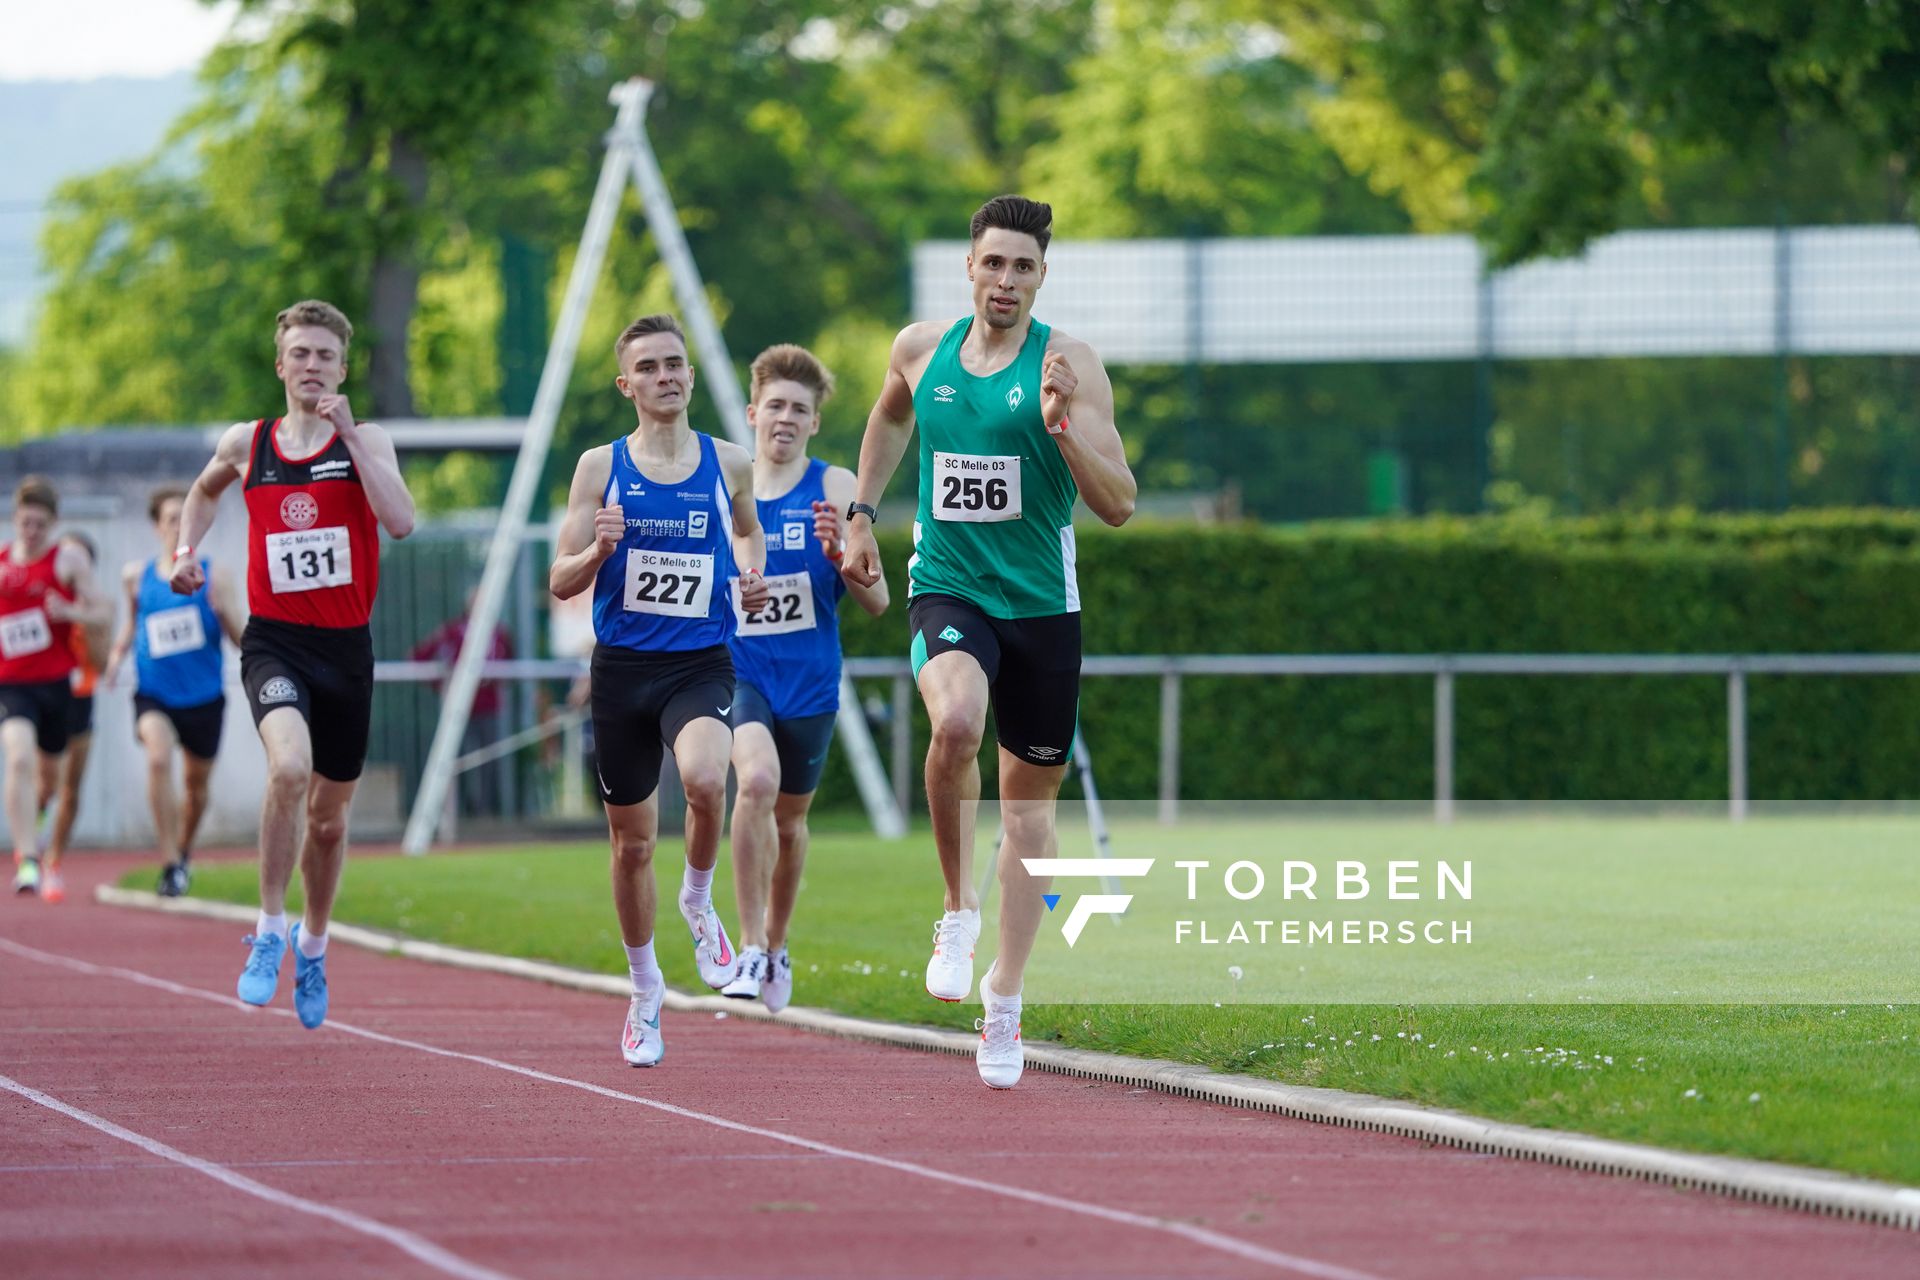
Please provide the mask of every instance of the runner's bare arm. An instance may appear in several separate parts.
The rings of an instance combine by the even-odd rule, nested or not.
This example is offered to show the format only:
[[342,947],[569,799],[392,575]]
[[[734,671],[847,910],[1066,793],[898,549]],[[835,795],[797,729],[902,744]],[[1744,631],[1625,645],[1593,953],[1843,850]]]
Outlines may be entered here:
[[617,504],[610,507],[603,505],[612,462],[611,447],[602,445],[584,452],[579,460],[570,489],[567,508],[556,536],[555,559],[550,569],[549,590],[558,599],[568,599],[591,587],[600,567],[616,550],[625,530],[624,510]]
[[102,672],[102,684],[112,686],[119,669],[130,653],[134,643],[135,621],[138,610],[139,579],[144,570],[144,562],[134,561],[123,566],[122,587],[129,609],[115,637],[112,648]]
[[730,442],[716,441],[716,450],[730,493],[732,524],[732,546],[736,563],[742,571],[741,606],[749,614],[757,612],[771,595],[764,579],[766,554],[764,530],[759,521],[752,486],[752,460],[744,449]]
[[[856,482],[854,474],[845,468],[833,466],[826,471],[823,482],[825,501],[815,515],[815,536],[828,544],[830,553],[838,552],[846,530],[845,515],[848,506],[853,500]],[[889,587],[883,575],[872,585],[848,582],[849,593],[863,610],[876,617],[884,613],[890,604]]]
[[214,567],[211,578],[210,602],[225,634],[236,648],[240,646],[246,620],[234,582],[233,574],[223,567]]
[[1101,361],[1089,345],[1055,330],[1044,363],[1041,389],[1043,418],[1050,431],[1064,421],[1067,429],[1052,435],[1086,503],[1097,516],[1112,527],[1122,525],[1133,514],[1138,488],[1127,462],[1124,447],[1116,427],[1112,386]]
[[111,595],[98,589],[93,561],[84,549],[70,542],[62,542],[56,554],[55,574],[72,592],[74,599],[70,604],[55,596],[48,596],[47,612],[49,617],[63,618],[90,631],[96,631],[111,625],[113,618],[113,600]]
[[[253,441],[254,423],[240,422],[233,425],[222,435],[213,457],[191,485],[182,506],[180,542],[184,546],[197,547],[213,524],[220,496],[227,487],[244,475]],[[177,594],[191,594],[203,584],[204,576],[196,556],[187,556],[177,559],[170,582]]]
[[332,422],[352,457],[369,505],[384,530],[394,539],[403,539],[413,531],[416,516],[415,505],[399,467],[395,447],[384,429],[373,423],[355,423],[346,396],[326,396],[317,401],[316,410]]
[[[908,445],[914,428],[913,385],[939,341],[941,325],[923,321],[900,330],[892,345],[886,377],[869,419],[861,446],[854,500],[876,508]],[[840,571],[851,586],[872,586],[881,579],[878,552],[870,521],[848,519],[847,546]]]

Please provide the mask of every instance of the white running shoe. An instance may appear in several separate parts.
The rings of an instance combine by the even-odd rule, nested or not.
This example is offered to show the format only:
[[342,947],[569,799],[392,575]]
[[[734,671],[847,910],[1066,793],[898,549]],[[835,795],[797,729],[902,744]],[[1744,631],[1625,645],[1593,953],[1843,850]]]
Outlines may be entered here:
[[982,1034],[976,1053],[977,1067],[981,1080],[991,1088],[1008,1089],[1017,1084],[1023,1072],[1024,1059],[1020,1028],[1022,1002],[1019,997],[1002,997],[992,992],[989,985],[992,971],[991,965],[981,984],[981,994],[985,1016],[974,1023]]
[[622,1056],[631,1067],[649,1067],[658,1063],[663,1057],[664,1049],[660,1028],[660,1015],[665,988],[663,982],[651,995],[635,995],[631,1000],[621,1042]]
[[768,957],[764,948],[749,946],[740,953],[738,970],[734,978],[721,988],[721,995],[729,997],[750,1000],[760,997],[768,963]]
[[934,948],[926,969],[926,989],[930,995],[947,1003],[965,1000],[973,988],[973,954],[981,929],[981,918],[978,909],[945,912],[936,925],[933,938]]
[[39,891],[41,880],[41,863],[37,857],[28,857],[23,859],[16,857],[16,873],[12,883],[14,893],[21,895],[33,895]]
[[786,946],[783,945],[768,958],[766,973],[760,988],[760,996],[768,1011],[777,1014],[786,1008],[790,1002],[792,994],[792,963]]
[[683,895],[678,904],[692,935],[696,963],[701,979],[714,990],[724,989],[736,976],[739,960],[724,930],[724,926],[710,903],[703,911],[697,913]]

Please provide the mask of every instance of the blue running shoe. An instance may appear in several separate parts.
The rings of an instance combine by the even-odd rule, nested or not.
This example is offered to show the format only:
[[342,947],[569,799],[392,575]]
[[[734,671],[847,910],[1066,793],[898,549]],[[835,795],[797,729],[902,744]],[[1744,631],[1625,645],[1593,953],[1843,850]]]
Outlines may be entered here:
[[247,1003],[258,1006],[270,1005],[277,990],[278,977],[287,946],[286,940],[276,934],[260,935],[250,934],[242,940],[251,947],[249,958],[237,984],[237,997]]
[[309,1029],[317,1028],[324,1022],[328,1008],[328,994],[325,970],[325,956],[309,959],[297,949],[301,926],[297,923],[292,926],[289,946],[295,957],[296,967],[293,1000],[296,1012],[302,1025]]

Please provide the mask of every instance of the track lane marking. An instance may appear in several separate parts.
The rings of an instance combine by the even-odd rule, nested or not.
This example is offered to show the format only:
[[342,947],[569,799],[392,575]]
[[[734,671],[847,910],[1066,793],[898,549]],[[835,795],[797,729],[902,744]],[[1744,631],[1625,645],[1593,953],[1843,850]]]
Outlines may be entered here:
[[[1177,1237],[1212,1250],[1316,1280],[1383,1280],[1375,1274],[1270,1249],[1202,1227],[968,1176],[740,1122],[493,1058],[413,1041],[330,1019],[321,1028],[452,1060],[464,1061],[591,1094],[810,1151],[1047,1208]],[[293,1017],[285,1008],[257,1010],[232,997],[116,966],[106,966],[29,947],[0,937],[0,948],[26,959],[95,976],[115,977],[178,995],[243,1010]]]
[[0,1075],[0,1088],[38,1105],[60,1114],[153,1155],[203,1175],[230,1188],[279,1207],[314,1216],[391,1245],[429,1267],[458,1280],[513,1280],[504,1273],[475,1264],[417,1235],[348,1210],[300,1197],[255,1181],[224,1166],[184,1152],[77,1107],[4,1075]]

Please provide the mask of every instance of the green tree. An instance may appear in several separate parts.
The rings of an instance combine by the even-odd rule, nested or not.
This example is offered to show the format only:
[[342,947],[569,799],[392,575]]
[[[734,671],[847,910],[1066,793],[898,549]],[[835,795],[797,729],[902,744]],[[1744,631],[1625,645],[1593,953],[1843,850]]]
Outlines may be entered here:
[[[197,421],[255,413],[278,397],[271,376],[270,316],[299,296],[327,296],[360,321],[353,356],[362,411],[400,418],[416,411],[408,356],[423,274],[467,272],[471,255],[487,251],[463,235],[460,173],[485,138],[540,83],[549,10],[497,0],[458,5],[375,0],[316,2],[274,12],[265,38],[223,46],[202,67],[203,96],[153,158],[69,182],[57,193],[42,252],[53,281],[9,397],[20,431],[47,431],[71,423]],[[458,349],[492,356],[491,339],[471,316],[448,319],[443,308],[437,327],[467,325]],[[474,411],[474,395],[439,411]]]
[[1782,173],[1796,133],[1811,135],[1853,159],[1852,173],[1895,175],[1907,210],[1920,168],[1920,9],[1908,4],[1806,4],[1796,0],[1571,0],[1567,3],[1490,5],[1478,0],[1299,0],[1283,5],[1281,20],[1300,56],[1330,88],[1316,115],[1347,164],[1402,201],[1424,229],[1472,229],[1487,243],[1497,264],[1572,252],[1655,204],[1676,159],[1726,157],[1734,168]]
[[281,69],[294,73],[293,95],[308,114],[338,132],[338,149],[318,189],[285,191],[281,208],[291,234],[315,242],[355,245],[353,293],[364,298],[374,408],[386,416],[410,416],[415,412],[409,374],[409,328],[418,298],[432,182],[456,176],[458,165],[482,146],[490,124],[512,114],[540,88],[548,67],[549,37],[559,6],[528,5],[515,0],[312,0],[289,8],[272,0],[244,0],[247,8],[276,13],[274,32],[266,41]]

